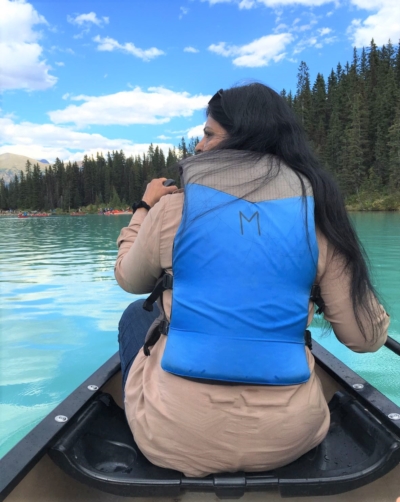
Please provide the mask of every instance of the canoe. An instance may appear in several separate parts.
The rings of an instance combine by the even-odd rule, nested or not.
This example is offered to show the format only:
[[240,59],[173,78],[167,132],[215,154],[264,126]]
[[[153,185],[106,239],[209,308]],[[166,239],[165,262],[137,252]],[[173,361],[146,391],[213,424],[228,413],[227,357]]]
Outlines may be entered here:
[[34,213],[30,214],[20,213],[19,215],[18,213],[18,218],[38,217],[48,217],[52,216],[51,213]]
[[[313,341],[313,353],[316,360],[316,370],[321,380],[331,413],[331,425],[327,437],[319,446],[289,465],[273,471],[258,473],[241,472],[211,475],[204,478],[187,478],[179,472],[154,466],[141,454],[132,437],[123,412],[120,365],[118,353],[113,356],[73,392],[7,454],[0,461],[0,500],[41,502],[78,501],[121,502],[128,497],[137,498],[162,497],[164,501],[210,502],[219,499],[243,498],[243,502],[277,502],[283,497],[320,502],[346,502],[350,501],[375,502],[395,502],[400,495],[400,408],[321,346]],[[400,355],[400,343],[390,339],[387,347]]]
[[130,214],[131,216],[132,212],[133,211],[125,211],[117,210],[113,210],[111,211],[107,211],[103,213],[103,215],[108,216],[126,215]]

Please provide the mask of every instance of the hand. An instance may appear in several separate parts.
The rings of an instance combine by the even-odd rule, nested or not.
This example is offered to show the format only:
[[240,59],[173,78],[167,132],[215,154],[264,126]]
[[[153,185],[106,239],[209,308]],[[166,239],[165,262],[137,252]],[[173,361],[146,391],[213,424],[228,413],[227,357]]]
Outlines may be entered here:
[[159,201],[162,196],[172,193],[178,189],[175,185],[167,187],[162,184],[168,178],[157,178],[159,179],[154,179],[148,184],[145,192],[142,198],[143,201],[147,203],[151,208]]

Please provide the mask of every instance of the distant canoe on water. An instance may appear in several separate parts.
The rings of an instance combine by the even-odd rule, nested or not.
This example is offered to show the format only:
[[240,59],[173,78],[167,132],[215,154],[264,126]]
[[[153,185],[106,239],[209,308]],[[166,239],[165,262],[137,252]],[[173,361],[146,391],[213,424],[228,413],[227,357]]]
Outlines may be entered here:
[[103,215],[107,216],[116,215],[123,215],[132,214],[132,211],[131,211],[113,210],[111,211],[107,211],[103,212]]
[[51,213],[31,213],[33,214],[27,213],[19,213],[18,216],[18,218],[38,217],[48,217],[52,216]]

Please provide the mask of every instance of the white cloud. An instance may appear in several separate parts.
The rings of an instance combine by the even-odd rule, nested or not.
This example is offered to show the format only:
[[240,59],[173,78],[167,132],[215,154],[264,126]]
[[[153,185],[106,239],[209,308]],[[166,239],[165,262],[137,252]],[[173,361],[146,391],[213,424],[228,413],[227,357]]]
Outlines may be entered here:
[[334,43],[337,41],[337,37],[335,36],[320,38],[316,35],[312,35],[307,38],[304,38],[297,43],[293,51],[293,55],[299,54],[304,50],[309,47],[314,47],[318,49],[322,48],[325,45]]
[[[397,43],[400,33],[400,2],[397,0],[350,0],[351,4],[359,9],[373,11],[367,18],[359,17],[353,20],[347,31],[351,38],[353,45],[359,47],[364,46],[368,46],[373,38],[377,45],[386,44],[390,38],[393,43]],[[330,4],[340,5],[338,0],[201,0],[212,5],[219,3],[229,3],[237,5],[241,9],[247,9],[259,6],[269,7],[274,9],[279,8],[300,5],[306,7],[312,7]],[[330,11],[325,15],[328,17],[332,15],[334,11]],[[308,29],[306,24],[303,29]]]
[[191,46],[188,46],[184,48],[184,52],[193,53],[199,53],[199,50]]
[[162,135],[157,136],[157,139],[165,140],[170,139],[172,138],[168,136],[162,134]]
[[180,12],[179,19],[182,19],[184,15],[187,15],[189,11],[190,10],[186,7],[181,6],[180,8]]
[[94,24],[100,27],[104,25],[109,23],[109,18],[104,16],[99,19],[94,11],[89,13],[76,15],[75,17],[67,16],[67,20],[72,24],[78,25],[78,26]]
[[65,66],[65,63],[63,62],[55,62],[56,65],[61,67]]
[[282,33],[280,34],[268,35],[255,40],[248,44],[242,46],[228,45],[224,42],[217,44],[213,44],[207,49],[225,57],[233,57],[233,64],[237,66],[254,67],[259,67],[266,66],[272,61],[276,62],[284,57],[284,48],[293,40],[293,36],[289,33]]
[[334,3],[338,0],[257,0],[257,3],[265,5],[267,7],[281,7],[299,5],[312,7],[315,6],[319,6],[331,3]]
[[320,35],[320,36],[324,36],[332,32],[332,29],[330,28],[324,27],[326,28],[322,28],[318,30],[318,31]]
[[45,18],[36,11],[32,5],[22,0],[12,2],[8,0],[0,0],[0,52],[0,66],[1,70],[0,85],[0,90],[15,89],[40,90],[49,88],[57,82],[57,78],[49,74],[51,68],[41,57],[43,49],[38,42],[41,36],[40,32],[34,30],[35,25],[47,25]]
[[93,124],[103,125],[160,124],[167,123],[174,117],[189,117],[197,110],[204,109],[211,96],[199,95],[192,96],[186,92],[175,92],[162,87],[150,87],[147,91],[143,91],[139,86],[131,90],[103,96],[75,96],[70,99],[74,101],[82,101],[82,105],[71,105],[62,110],[52,111],[48,113],[52,121],[57,124],[66,123],[72,123],[82,126]]
[[273,29],[274,33],[278,33],[279,31],[283,31],[287,32],[289,28],[288,25],[284,24],[285,23],[280,23]]
[[236,0],[200,0],[203,2],[207,2],[211,5],[213,5],[221,3],[230,3]]
[[198,137],[200,139],[203,137],[204,133],[203,128],[204,130],[204,123],[203,123],[188,130],[187,135],[190,138],[194,138]]
[[251,9],[255,4],[256,3],[255,0],[241,0],[239,4],[239,8],[242,9]]
[[73,55],[76,53],[70,48],[64,48],[54,45],[50,47],[49,52],[53,53],[58,52],[65,53]]
[[[67,161],[81,160],[85,154],[95,156],[96,152],[104,152],[123,149],[127,156],[141,154],[147,152],[149,144],[136,144],[126,139],[110,139],[102,135],[75,131],[69,128],[57,126],[53,124],[38,124],[27,122],[15,123],[11,117],[1,117],[0,122],[0,153],[13,153],[39,159],[45,158],[52,163],[56,157]],[[173,148],[173,144],[165,143],[156,143],[166,154],[169,148]]]
[[308,6],[319,6],[338,1],[336,0],[200,0],[203,2],[208,2],[211,6],[216,4],[223,3],[228,3],[237,4],[240,9],[249,9],[261,5],[274,8],[278,7],[299,5]]
[[109,37],[103,37],[97,36],[92,39],[98,43],[97,50],[102,51],[106,51],[111,52],[115,50],[130,54],[142,59],[142,60],[147,61],[161,55],[165,54],[163,51],[154,47],[144,50],[137,47],[132,43],[129,42],[124,44],[121,44],[116,40]]
[[368,46],[373,38],[377,45],[382,45],[387,43],[390,37],[393,43],[397,43],[400,33],[400,3],[396,0],[352,0],[351,3],[360,9],[375,11],[375,13],[370,15],[365,20],[357,19],[353,20],[347,31],[351,38],[353,44],[357,47]]

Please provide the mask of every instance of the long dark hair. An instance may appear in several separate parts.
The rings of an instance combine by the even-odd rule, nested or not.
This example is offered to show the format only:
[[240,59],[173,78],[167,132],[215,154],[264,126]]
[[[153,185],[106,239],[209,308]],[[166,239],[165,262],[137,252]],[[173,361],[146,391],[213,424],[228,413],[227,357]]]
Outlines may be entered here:
[[366,338],[366,326],[362,319],[365,314],[373,329],[373,340],[377,335],[374,322],[376,313],[370,296],[371,292],[377,299],[377,294],[371,282],[365,253],[347,214],[342,196],[336,183],[323,167],[313,152],[303,129],[292,110],[282,97],[272,89],[258,82],[219,91],[208,103],[207,113],[228,132],[229,137],[221,142],[214,150],[227,149],[253,151],[256,157],[268,154],[274,155],[292,169],[298,175],[305,196],[305,188],[302,176],[308,178],[313,191],[315,207],[315,224],[333,246],[335,255],[343,257],[345,266],[351,277],[351,297],[356,320],[362,334]]

